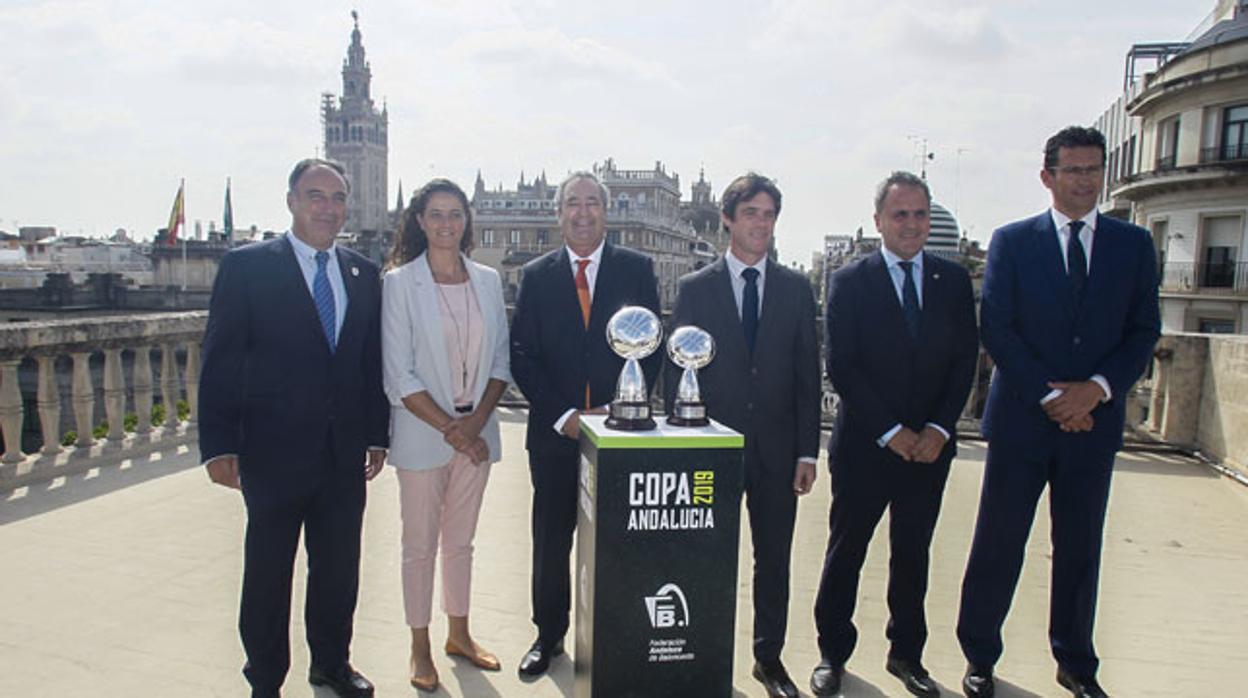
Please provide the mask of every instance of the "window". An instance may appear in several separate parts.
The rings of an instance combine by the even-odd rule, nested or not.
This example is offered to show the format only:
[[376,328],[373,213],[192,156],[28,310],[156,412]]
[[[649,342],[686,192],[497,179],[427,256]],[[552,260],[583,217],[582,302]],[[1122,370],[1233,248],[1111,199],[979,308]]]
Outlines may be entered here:
[[1198,318],[1198,331],[1201,333],[1214,334],[1230,334],[1234,333],[1234,320],[1209,318]]
[[539,229],[537,233],[537,242],[541,245],[547,244],[549,235],[548,230],[544,229]]
[[1224,115],[1221,159],[1228,160],[1248,159],[1248,105],[1240,105],[1225,109]]
[[1158,133],[1158,143],[1156,169],[1161,170],[1173,169],[1176,165],[1176,160],[1180,123],[1180,118],[1176,115],[1160,123]]
[[482,231],[482,245],[485,247],[493,247],[495,244],[495,231],[492,229],[486,229]]
[[521,243],[521,231],[517,229],[511,229],[509,239],[510,244],[515,245]]
[[1235,285],[1236,261],[1243,226],[1242,219],[1238,216],[1217,216],[1203,219],[1203,248],[1201,258],[1203,269],[1200,275],[1201,287],[1214,288],[1230,288]]

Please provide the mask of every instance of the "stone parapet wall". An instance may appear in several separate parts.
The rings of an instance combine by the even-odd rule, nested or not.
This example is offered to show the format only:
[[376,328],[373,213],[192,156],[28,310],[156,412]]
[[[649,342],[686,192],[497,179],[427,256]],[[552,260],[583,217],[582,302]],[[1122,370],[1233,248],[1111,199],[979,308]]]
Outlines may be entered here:
[[1248,466],[1248,336],[1186,333],[1167,333],[1162,336],[1156,348],[1152,384],[1152,396],[1148,428],[1163,441],[1201,452],[1216,460],[1242,469]]

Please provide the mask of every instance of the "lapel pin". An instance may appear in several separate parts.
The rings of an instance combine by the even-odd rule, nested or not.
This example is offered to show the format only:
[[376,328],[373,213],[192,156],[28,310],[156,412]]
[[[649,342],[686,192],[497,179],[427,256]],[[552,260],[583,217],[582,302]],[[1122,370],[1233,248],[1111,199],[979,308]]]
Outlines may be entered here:
[[933,273],[932,277],[935,281],[936,280],[940,278],[940,274],[938,273]]
[[359,275],[359,271],[358,267],[354,266],[351,267],[351,272],[352,276],[358,277]]

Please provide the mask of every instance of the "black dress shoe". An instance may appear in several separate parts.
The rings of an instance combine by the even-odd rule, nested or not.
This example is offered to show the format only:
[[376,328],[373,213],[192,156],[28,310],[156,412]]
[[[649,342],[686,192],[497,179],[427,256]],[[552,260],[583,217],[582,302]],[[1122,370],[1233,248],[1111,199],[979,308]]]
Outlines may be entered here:
[[843,665],[837,665],[829,660],[824,659],[817,666],[812,673],[810,680],[810,687],[814,695],[821,698],[839,695],[844,669]]
[[251,693],[251,698],[280,698],[281,694],[279,689],[270,689],[254,688],[253,686]]
[[769,696],[775,698],[798,698],[799,694],[795,685],[779,659],[766,662],[756,661],[753,667],[752,675],[763,684]]
[[911,694],[924,697],[932,697],[941,695],[939,689],[928,673],[919,662],[890,657],[886,663],[886,670],[901,680],[904,686]]
[[315,686],[328,686],[339,698],[371,698],[374,694],[374,687],[372,683],[349,665],[345,665],[335,672],[328,672],[312,666],[309,671],[309,683]]
[[547,671],[552,658],[562,655],[565,649],[561,640],[552,645],[548,645],[540,640],[534,642],[519,664],[518,672],[521,676],[532,677],[540,676]]
[[1060,685],[1070,691],[1075,698],[1107,698],[1107,694],[1099,685],[1094,676],[1077,676],[1059,668],[1057,674],[1057,680]]
[[967,698],[992,698],[995,694],[995,684],[992,669],[969,666],[962,680],[962,685],[964,693]]

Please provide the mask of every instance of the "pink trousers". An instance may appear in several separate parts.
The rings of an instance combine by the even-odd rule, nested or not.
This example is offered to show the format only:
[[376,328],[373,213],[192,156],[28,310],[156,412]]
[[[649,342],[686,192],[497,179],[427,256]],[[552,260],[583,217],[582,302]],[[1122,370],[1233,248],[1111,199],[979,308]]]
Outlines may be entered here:
[[465,458],[454,458],[450,464],[438,468],[419,470],[396,469],[399,483],[402,525],[402,578],[406,623],[413,628],[428,628],[431,618],[436,553],[441,546],[443,611],[450,616],[468,616],[474,538],[484,491],[488,480],[490,464],[473,465]]

